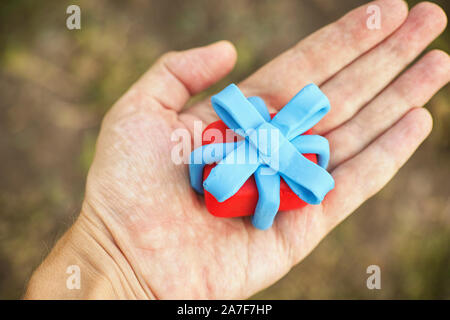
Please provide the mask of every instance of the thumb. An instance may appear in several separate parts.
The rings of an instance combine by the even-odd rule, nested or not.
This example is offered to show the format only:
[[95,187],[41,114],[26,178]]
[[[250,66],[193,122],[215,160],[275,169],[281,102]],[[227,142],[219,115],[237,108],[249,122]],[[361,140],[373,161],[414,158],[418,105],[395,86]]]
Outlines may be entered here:
[[218,81],[230,72],[235,64],[237,56],[234,46],[229,41],[220,41],[210,45],[179,52],[170,52],[163,55],[138,81],[133,88],[139,92],[143,92],[153,98],[165,107],[179,112],[191,96],[196,94]]

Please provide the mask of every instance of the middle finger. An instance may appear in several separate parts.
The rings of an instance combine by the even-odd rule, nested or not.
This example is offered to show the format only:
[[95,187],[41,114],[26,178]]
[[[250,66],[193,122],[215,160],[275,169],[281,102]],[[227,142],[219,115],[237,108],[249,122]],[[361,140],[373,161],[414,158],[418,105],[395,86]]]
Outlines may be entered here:
[[446,28],[446,15],[440,7],[431,3],[423,2],[412,8],[408,17],[404,24],[387,39],[355,61],[321,86],[321,88],[328,97],[332,107],[327,116],[315,126],[314,130],[320,134],[328,132],[351,118],[367,103],[384,88],[413,60],[424,50],[429,43],[433,40]]

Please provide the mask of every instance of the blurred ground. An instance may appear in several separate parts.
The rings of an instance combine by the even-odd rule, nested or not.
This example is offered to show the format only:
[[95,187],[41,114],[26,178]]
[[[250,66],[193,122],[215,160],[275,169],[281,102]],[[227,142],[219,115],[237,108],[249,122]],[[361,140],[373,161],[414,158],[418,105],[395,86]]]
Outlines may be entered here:
[[[239,80],[317,28],[331,22],[349,10],[364,2],[355,0],[229,1],[91,1],[48,1],[17,0],[0,2],[0,11],[0,214],[0,299],[20,298],[31,273],[79,212],[83,195],[84,181],[94,150],[95,141],[102,115],[148,67],[162,52],[202,45],[221,39],[231,40],[238,48],[239,60],[234,72],[225,80],[211,89],[209,94],[231,81]],[[426,105],[433,114],[435,128],[431,136],[389,185],[331,233],[310,256],[278,283],[258,294],[254,298],[397,298],[450,298],[450,153],[449,144],[450,118],[449,109],[450,93],[447,86]],[[75,2],[81,7],[82,29],[70,31],[65,27],[66,7]],[[380,265],[382,273],[382,290],[366,289],[366,267],[372,264]],[[448,30],[431,47],[449,51],[450,42]],[[449,12],[449,1],[437,1]]]

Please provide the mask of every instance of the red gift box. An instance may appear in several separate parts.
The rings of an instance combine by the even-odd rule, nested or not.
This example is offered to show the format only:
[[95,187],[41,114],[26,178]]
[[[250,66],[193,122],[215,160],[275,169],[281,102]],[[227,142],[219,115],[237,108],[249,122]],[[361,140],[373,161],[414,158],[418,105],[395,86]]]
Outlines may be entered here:
[[[218,217],[237,217],[253,215],[258,201],[258,191],[253,174],[234,195],[228,199],[222,202],[217,201],[213,195],[206,190],[204,190],[205,205],[211,214]],[[295,194],[281,176],[280,183],[280,204],[279,211],[283,211],[297,209],[308,205]],[[231,135],[226,133],[228,128],[223,121],[219,120],[208,125],[205,129],[202,136],[202,145],[215,143],[214,138],[209,142],[209,137],[205,137],[205,132],[211,129],[219,130],[224,138],[230,141],[217,141],[216,143],[223,143],[237,141],[244,138],[234,133]],[[211,171],[216,166],[215,162],[214,164],[205,165],[203,173],[203,182],[207,178]],[[302,154],[309,160],[317,164],[317,154]],[[307,130],[304,134],[311,134],[311,130]],[[278,193],[278,190],[273,191]]]

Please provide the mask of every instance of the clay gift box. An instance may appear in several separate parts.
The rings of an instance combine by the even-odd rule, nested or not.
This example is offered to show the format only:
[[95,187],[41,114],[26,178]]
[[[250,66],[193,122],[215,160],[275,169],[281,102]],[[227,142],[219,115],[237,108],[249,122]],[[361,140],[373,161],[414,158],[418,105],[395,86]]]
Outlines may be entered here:
[[324,137],[312,134],[311,128],[330,110],[329,101],[316,85],[312,84],[306,86],[298,93],[276,114],[270,114],[263,100],[258,97],[245,97],[236,85],[232,84],[211,98],[212,105],[221,120],[212,123],[206,127],[202,135],[202,145],[191,153],[189,169],[192,187],[198,192],[204,194],[206,207],[213,216],[229,218],[253,215],[252,220],[254,226],[260,229],[266,229],[271,226],[277,212],[301,208],[308,204],[320,204],[326,195],[334,186],[334,180],[326,170],[329,159],[329,143]]

